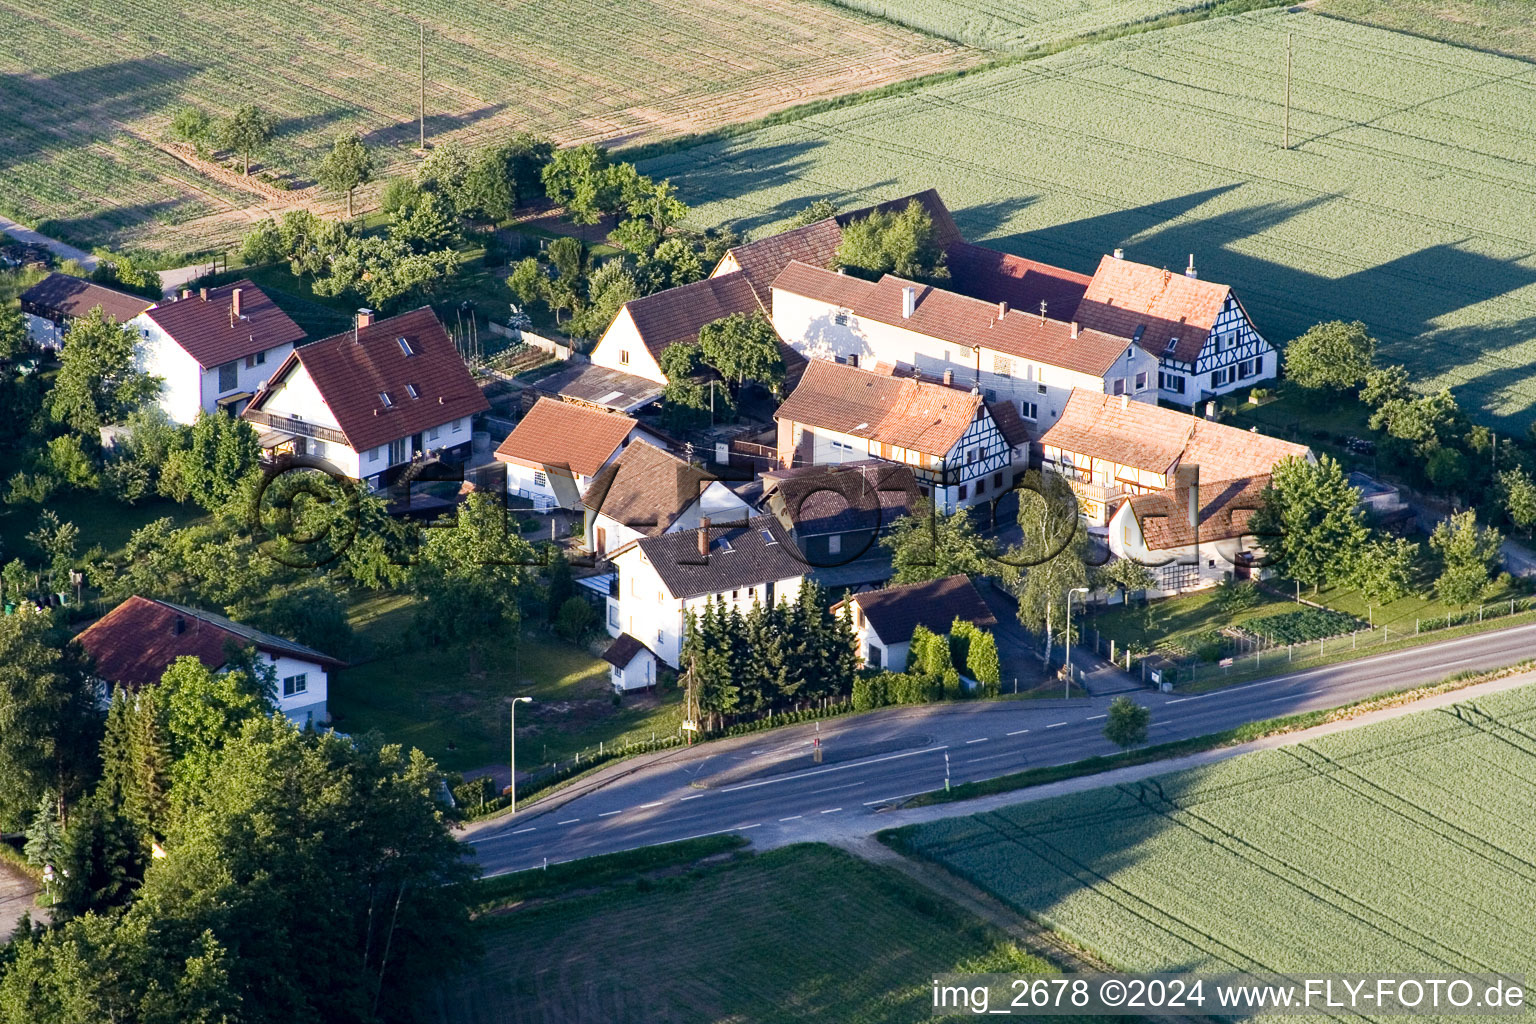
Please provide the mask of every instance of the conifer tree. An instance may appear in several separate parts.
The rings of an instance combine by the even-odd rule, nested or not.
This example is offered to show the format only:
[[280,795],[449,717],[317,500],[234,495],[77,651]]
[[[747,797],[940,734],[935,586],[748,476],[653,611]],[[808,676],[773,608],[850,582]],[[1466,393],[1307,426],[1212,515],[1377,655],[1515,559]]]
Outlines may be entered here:
[[127,816],[146,833],[163,833],[170,802],[171,776],[173,760],[169,736],[155,687],[147,687],[139,693],[132,718],[132,748],[134,772],[133,799],[126,806]]
[[36,815],[26,831],[26,839],[23,852],[28,862],[38,867],[58,863],[62,852],[63,836],[58,820],[58,804],[57,795],[51,791],[44,793],[39,802]]

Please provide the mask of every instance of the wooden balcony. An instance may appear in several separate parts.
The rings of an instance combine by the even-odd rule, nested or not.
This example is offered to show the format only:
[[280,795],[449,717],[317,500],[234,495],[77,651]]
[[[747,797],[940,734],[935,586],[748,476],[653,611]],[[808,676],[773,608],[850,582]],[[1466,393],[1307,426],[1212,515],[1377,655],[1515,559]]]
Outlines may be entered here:
[[295,418],[270,413],[260,410],[247,409],[243,414],[244,418],[273,430],[303,437],[315,438],[351,447],[344,433],[338,430]]

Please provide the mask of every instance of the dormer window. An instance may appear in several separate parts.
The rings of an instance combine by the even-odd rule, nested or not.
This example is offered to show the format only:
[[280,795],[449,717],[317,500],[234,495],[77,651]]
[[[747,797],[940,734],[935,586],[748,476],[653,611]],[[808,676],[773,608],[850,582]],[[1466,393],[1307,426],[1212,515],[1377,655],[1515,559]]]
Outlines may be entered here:
[[388,392],[380,392],[379,397],[383,405],[387,409],[393,407],[393,401]]
[[404,336],[397,337],[397,342],[404,356],[410,357],[415,354],[409,341]]
[[407,392],[410,398],[415,399],[419,398],[419,393],[414,384],[407,383],[406,388]]
[[1179,342],[1179,338],[1175,336],[1170,338],[1165,347],[1164,354],[1171,354],[1176,348]]

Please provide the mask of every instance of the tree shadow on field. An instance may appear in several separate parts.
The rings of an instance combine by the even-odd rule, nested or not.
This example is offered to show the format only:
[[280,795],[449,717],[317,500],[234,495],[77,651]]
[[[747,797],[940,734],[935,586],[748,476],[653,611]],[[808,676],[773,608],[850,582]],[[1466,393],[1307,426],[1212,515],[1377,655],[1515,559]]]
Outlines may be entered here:
[[117,123],[132,122],[179,99],[186,81],[202,70],[199,66],[161,56],[105,63],[84,69],[51,73],[0,73],[0,171],[45,156],[42,147],[47,146],[49,159],[56,158],[63,144],[83,144],[108,139],[118,131]]
[[[1536,409],[1536,391],[1516,388],[1536,371],[1532,358],[1518,354],[1536,338],[1536,316],[1445,330],[1438,323],[1456,312],[1536,285],[1536,269],[1525,255],[1507,260],[1472,250],[1463,242],[1436,244],[1333,278],[1237,249],[1240,242],[1260,236],[1299,216],[1328,208],[1335,196],[1227,208],[1201,218],[1193,211],[1241,186],[1227,185],[1120,211],[987,240],[987,245],[1090,274],[1103,256],[1122,246],[1127,258],[1180,273],[1192,253],[1201,279],[1230,284],[1265,336],[1278,347],[1321,320],[1363,320],[1382,343],[1381,356],[1422,372],[1463,367],[1473,391],[1466,404],[1482,421],[1522,430]],[[1521,411],[1497,414],[1477,410],[1483,396],[1500,392],[1525,403]]]
[[[733,199],[801,185],[802,190],[754,213],[731,222],[728,226],[748,237],[765,226],[776,224],[794,216],[816,199],[829,198],[842,210],[866,204],[849,192],[830,191],[813,179],[814,153],[826,143],[819,139],[801,139],[733,152],[730,140],[665,154],[640,162],[640,172],[659,178],[670,177],[678,187],[683,200],[696,207],[712,201]],[[890,179],[859,190],[860,197],[895,183]]]
[[104,207],[98,215],[66,218],[50,218],[40,221],[34,229],[46,236],[89,249],[93,241],[98,244],[126,230],[132,230],[151,223],[162,225],[178,223],[175,212],[183,208],[184,202],[180,199],[169,199],[142,203]]
[[[429,113],[425,119],[425,135],[429,145],[437,138],[497,116],[507,109],[507,103],[493,103],[459,113]],[[421,126],[418,118],[413,118],[363,133],[363,140],[370,146],[416,145],[420,142]],[[513,125],[506,130],[509,137],[520,129]]]

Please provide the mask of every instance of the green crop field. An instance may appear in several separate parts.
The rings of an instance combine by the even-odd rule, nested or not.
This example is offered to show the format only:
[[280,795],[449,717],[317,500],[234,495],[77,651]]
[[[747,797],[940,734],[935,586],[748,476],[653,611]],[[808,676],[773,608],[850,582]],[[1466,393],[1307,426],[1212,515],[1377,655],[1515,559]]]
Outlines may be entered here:
[[386,166],[407,161],[417,140],[418,22],[426,23],[426,126],[430,140],[454,138],[473,143],[527,128],[567,141],[653,139],[750,119],[785,106],[976,63],[985,55],[863,15],[809,0],[763,0],[744,6],[720,0],[564,0],[560,3],[499,3],[488,0],[329,0],[221,0],[212,4],[108,3],[103,0],[0,0],[0,212],[75,240],[180,252],[230,240],[250,220],[249,208],[294,202],[281,194],[256,195],[229,175],[211,175],[178,159],[163,147],[163,131],[178,104],[195,101],[217,115],[254,101],[279,118],[282,135],[273,163],[302,176],[338,131],[359,131],[382,149]]
[[[1464,405],[1491,423],[1521,429],[1536,415],[1536,120],[1536,64],[1313,14],[1273,10],[1205,21],[1096,44],[659,157],[644,164],[645,172],[674,176],[701,222],[733,221],[758,235],[784,223],[811,199],[828,196],[848,207],[937,186],[970,238],[1085,272],[1118,245],[1133,259],[1178,269],[1193,252],[1202,277],[1232,284],[1264,333],[1281,344],[1322,318],[1362,318],[1381,339],[1386,358],[1405,362],[1424,387],[1453,386]],[[1282,149],[1287,35],[1294,41],[1290,150]]]
[[1001,3],[996,0],[966,0],[960,3],[943,0],[833,0],[840,5],[972,46],[1007,51],[1025,51],[1062,40],[1121,26],[1150,21],[1172,14],[1216,6],[1219,0],[1041,0]]
[[446,985],[433,1018],[443,1024],[528,1024],[576,1021],[683,1024],[740,1021],[845,1024],[933,1021],[928,986],[935,973],[961,969],[1037,973],[1050,970],[1044,962],[1020,953],[1003,934],[888,868],[872,866],[832,847],[800,845],[679,876],[586,891],[483,918],[486,959],[471,976]]
[[1126,970],[1335,971],[1339,972],[1456,970],[1525,975],[1536,969],[1536,924],[1529,912],[1536,889],[1536,690],[1530,686],[1160,778],[903,830],[903,843],[989,889],[1020,910],[1037,914]]

